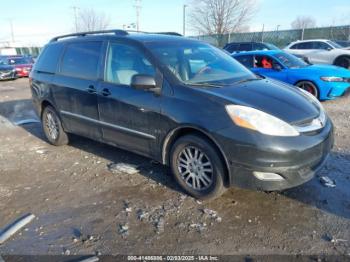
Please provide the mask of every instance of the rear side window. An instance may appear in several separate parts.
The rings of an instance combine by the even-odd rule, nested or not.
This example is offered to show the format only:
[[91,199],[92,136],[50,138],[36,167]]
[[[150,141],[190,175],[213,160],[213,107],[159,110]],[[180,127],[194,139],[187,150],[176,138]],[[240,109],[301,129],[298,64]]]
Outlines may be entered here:
[[253,68],[254,66],[254,61],[253,56],[249,55],[243,55],[245,56],[241,56],[235,57],[235,59],[248,68]]
[[101,51],[102,46],[102,42],[85,42],[83,43],[76,43],[68,44],[64,53],[61,64],[60,73],[64,75],[88,79],[97,79],[98,75],[99,63],[99,58]]
[[61,44],[51,44],[47,46],[46,46],[40,55],[38,59],[35,64],[35,69],[33,70],[40,71],[46,73],[55,73],[57,68],[58,62],[63,49],[63,45]]
[[269,50],[269,48],[263,44],[261,43],[254,43],[254,50]]
[[225,46],[225,50],[229,52],[230,53],[232,53],[238,50],[238,48],[239,44],[229,44],[226,48]]
[[311,42],[305,42],[303,43],[299,43],[292,46],[291,49],[313,49],[313,43]]
[[240,44],[239,49],[239,51],[251,51],[252,49],[252,44],[248,43],[242,43],[244,44]]

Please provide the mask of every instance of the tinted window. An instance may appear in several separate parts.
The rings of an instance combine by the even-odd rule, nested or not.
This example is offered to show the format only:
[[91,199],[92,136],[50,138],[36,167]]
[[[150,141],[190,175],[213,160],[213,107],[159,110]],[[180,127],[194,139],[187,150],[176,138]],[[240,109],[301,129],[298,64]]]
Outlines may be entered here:
[[239,44],[232,44],[228,45],[225,49],[226,50],[230,53],[232,53],[238,51],[238,48]]
[[255,43],[254,45],[254,49],[257,50],[269,50],[269,48],[265,45],[261,43]]
[[269,56],[257,56],[256,55],[254,63],[255,61],[254,67],[267,69],[271,69],[273,68],[273,64],[277,62]]
[[46,46],[39,56],[35,64],[35,70],[43,72],[51,73],[55,73],[58,65],[59,58],[63,49],[63,45],[59,44],[51,44],[47,46]]
[[147,60],[142,51],[134,47],[116,43],[111,43],[108,53],[106,72],[106,81],[118,84],[125,85],[130,85],[132,77],[137,74],[141,74],[155,76],[155,70],[152,64]]
[[288,53],[282,52],[280,53],[274,54],[273,56],[279,60],[285,67],[290,68],[300,68],[308,66],[309,65],[302,60],[293,55],[292,55]]
[[327,44],[323,42],[313,42],[313,49],[320,49],[327,50],[327,49],[332,47]]
[[305,43],[300,43],[298,47],[298,49],[313,49],[313,43],[311,42],[303,42]]
[[251,51],[252,49],[252,44],[248,43],[242,43],[241,45],[240,43],[239,50],[240,51]]
[[102,43],[100,42],[86,42],[82,43],[76,43],[68,44],[64,53],[61,66],[60,72],[65,75],[90,79],[95,79],[98,77],[99,57],[101,51]]
[[248,68],[250,68],[254,67],[254,61],[253,56],[247,55],[243,55],[245,56],[239,56],[234,58],[237,60],[242,64]]

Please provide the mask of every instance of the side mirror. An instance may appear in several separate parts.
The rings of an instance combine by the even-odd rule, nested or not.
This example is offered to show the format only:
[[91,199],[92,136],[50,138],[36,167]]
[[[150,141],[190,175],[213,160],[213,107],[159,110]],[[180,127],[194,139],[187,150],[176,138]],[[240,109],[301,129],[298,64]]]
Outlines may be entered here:
[[327,51],[330,51],[334,48],[329,47],[326,48]]
[[277,71],[281,71],[283,69],[281,65],[277,63],[274,63],[273,65],[273,69]]
[[149,75],[147,75],[137,74],[133,76],[131,80],[131,86],[135,88],[135,89],[139,89],[146,90],[156,88],[156,82],[154,77]]

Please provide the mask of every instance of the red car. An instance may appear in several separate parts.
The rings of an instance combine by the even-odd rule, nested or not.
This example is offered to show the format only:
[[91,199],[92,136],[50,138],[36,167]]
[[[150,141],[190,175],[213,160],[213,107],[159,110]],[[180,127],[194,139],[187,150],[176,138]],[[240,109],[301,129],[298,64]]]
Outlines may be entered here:
[[34,61],[31,57],[21,56],[10,56],[6,58],[8,59],[8,64],[14,66],[18,77],[28,77],[34,63]]

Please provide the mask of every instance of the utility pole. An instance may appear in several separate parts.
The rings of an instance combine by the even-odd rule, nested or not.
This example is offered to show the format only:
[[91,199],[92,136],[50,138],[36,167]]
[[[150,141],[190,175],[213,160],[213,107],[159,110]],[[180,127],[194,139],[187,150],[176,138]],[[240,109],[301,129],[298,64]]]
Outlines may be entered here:
[[78,23],[77,19],[78,21],[77,14],[77,10],[80,8],[76,6],[72,6],[71,8],[73,9],[75,22],[75,31],[77,34],[78,30]]
[[186,8],[188,7],[187,5],[183,5],[183,36],[185,36],[186,32]]
[[134,7],[136,11],[136,31],[139,31],[140,29],[140,12],[142,7],[141,5],[141,1],[143,0],[135,0],[135,4]]
[[11,40],[13,44],[15,42],[14,33],[13,24],[12,19],[9,19],[10,26],[11,36]]

